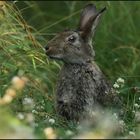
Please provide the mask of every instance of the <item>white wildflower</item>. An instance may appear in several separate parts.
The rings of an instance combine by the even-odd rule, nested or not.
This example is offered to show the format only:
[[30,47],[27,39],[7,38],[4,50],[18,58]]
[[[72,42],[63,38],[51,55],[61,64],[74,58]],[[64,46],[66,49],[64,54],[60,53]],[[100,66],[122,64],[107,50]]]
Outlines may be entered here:
[[37,114],[39,113],[35,110],[32,110],[32,113]]
[[136,122],[140,123],[140,112],[138,110],[135,114],[135,118]]
[[116,93],[119,94],[121,92],[117,90],[116,89]]
[[139,100],[140,102],[140,97],[138,98]]
[[54,124],[55,122],[55,120],[51,118],[50,120],[49,118],[49,123]]
[[117,119],[118,119],[118,115],[115,113],[112,115]]
[[34,127],[38,127],[38,123],[33,122],[32,125]]
[[31,98],[24,98],[23,100],[23,104],[26,105],[32,105],[33,103],[33,99]]
[[136,102],[134,105],[135,108],[139,108],[140,107]]
[[114,62],[117,62],[118,60],[118,58],[116,58],[115,57]]
[[24,115],[22,113],[18,113],[17,116],[20,120],[23,120],[24,119]]
[[73,135],[73,132],[71,130],[67,130],[66,133],[67,136],[69,136]]
[[124,126],[125,124],[123,120],[120,120],[119,123],[120,125]]
[[77,124],[79,125],[80,123],[78,120]]
[[135,114],[137,112],[134,110],[131,112]]
[[44,106],[40,106],[41,109],[44,109]]
[[117,79],[117,83],[119,83],[124,84],[124,80],[125,79],[119,78]]
[[91,116],[92,117],[96,116],[96,112],[90,110],[90,112],[89,112]]
[[48,115],[44,116],[48,119],[50,118]]
[[119,86],[116,82],[113,86],[115,88],[119,88]]
[[78,125],[80,126],[77,126],[77,130],[82,130],[82,126]]
[[119,120],[119,126],[118,127],[121,133],[122,131],[122,134],[125,130],[125,126],[126,126],[124,121],[123,120]]
[[24,109],[25,110],[32,110],[34,107],[34,103],[33,99],[29,97],[24,97],[26,98],[23,98],[22,102],[24,106],[23,105]]
[[129,135],[134,136],[135,136],[135,132],[131,131],[129,131]]

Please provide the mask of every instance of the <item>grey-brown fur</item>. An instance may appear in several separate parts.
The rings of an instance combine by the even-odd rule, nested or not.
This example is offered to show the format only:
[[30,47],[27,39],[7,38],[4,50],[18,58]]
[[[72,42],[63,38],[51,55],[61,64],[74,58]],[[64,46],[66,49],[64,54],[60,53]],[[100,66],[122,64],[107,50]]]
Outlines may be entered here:
[[[57,105],[57,110],[62,116],[66,116],[68,120],[69,119],[74,120],[72,119],[78,120],[81,116],[82,118],[81,119],[86,116],[88,116],[88,111],[93,109],[94,111],[94,106],[100,105],[105,106],[109,103],[110,103],[110,98],[113,102],[114,98],[113,98],[109,95],[111,88],[106,80],[106,79],[98,67],[95,62],[85,65],[69,64],[65,64],[62,69],[60,75],[59,81],[58,82],[56,95]],[[112,96],[114,96],[113,93]],[[60,102],[63,101],[63,103]]]
[[98,12],[93,4],[88,4],[84,9],[82,13],[77,31],[65,31],[58,34],[58,35],[48,42],[46,49],[46,54],[51,58],[58,59],[64,62],[63,66],[60,73],[56,91],[56,111],[62,116],[69,120],[74,120],[78,121],[88,115],[90,111],[94,110],[95,106],[105,106],[111,103],[117,103],[119,100],[115,93],[113,91],[109,83],[106,79],[104,75],[96,64],[94,60],[95,53],[91,44],[91,40],[95,32],[96,27],[99,21],[101,15],[104,9]]

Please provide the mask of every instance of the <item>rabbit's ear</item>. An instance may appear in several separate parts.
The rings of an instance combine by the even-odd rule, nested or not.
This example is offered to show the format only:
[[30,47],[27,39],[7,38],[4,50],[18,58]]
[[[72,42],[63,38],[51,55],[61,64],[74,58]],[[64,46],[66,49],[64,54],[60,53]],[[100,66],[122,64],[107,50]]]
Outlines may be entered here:
[[89,4],[83,9],[83,13],[82,11],[81,16],[79,24],[78,30],[81,31],[81,35],[83,39],[87,41],[94,35],[96,27],[97,26],[101,15],[102,15],[103,11],[107,10],[106,9],[106,8],[101,9],[103,10],[97,11],[95,5],[91,4]]

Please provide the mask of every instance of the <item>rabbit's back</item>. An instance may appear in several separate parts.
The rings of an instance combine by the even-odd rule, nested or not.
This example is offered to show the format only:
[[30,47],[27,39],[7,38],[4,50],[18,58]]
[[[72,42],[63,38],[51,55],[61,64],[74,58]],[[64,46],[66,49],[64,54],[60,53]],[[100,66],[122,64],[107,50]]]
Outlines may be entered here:
[[82,112],[83,113],[90,109],[93,109],[95,105],[100,104],[100,105],[105,103],[108,95],[111,89],[110,86],[102,72],[100,70],[98,66],[94,62],[86,65],[69,64],[65,64],[62,69],[60,73],[60,77],[58,81],[57,89],[56,94],[56,101],[57,109],[59,113],[60,114],[68,119],[79,119],[79,117],[82,116]]

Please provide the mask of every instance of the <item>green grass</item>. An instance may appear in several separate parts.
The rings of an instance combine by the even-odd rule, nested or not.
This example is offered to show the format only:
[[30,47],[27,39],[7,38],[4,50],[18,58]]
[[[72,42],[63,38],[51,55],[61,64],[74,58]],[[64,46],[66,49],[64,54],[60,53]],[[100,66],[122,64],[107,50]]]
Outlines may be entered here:
[[[57,1],[53,2],[49,1],[38,2],[40,1],[22,2],[18,1],[14,5],[12,1],[7,3],[0,9],[0,85],[0,95],[2,98],[6,94],[6,90],[12,88],[12,78],[16,76],[21,77],[27,77],[29,80],[26,85],[21,91],[17,91],[17,95],[11,103],[0,105],[0,109],[3,110],[0,114],[4,114],[0,119],[0,130],[4,122],[14,122],[13,120],[20,121],[19,123],[21,127],[25,125],[31,129],[36,137],[45,138],[44,128],[52,127],[59,138],[71,138],[72,135],[76,135],[80,133],[77,127],[77,125],[72,122],[68,122],[57,116],[55,112],[54,103],[54,94],[58,73],[61,67],[62,63],[48,60],[44,52],[43,48],[52,37],[58,32],[64,30],[64,27],[74,29],[77,24],[81,9],[89,2],[85,1]],[[95,39],[93,41],[95,45],[94,47],[96,54],[95,60],[104,72],[113,83],[121,76],[125,81],[125,83],[123,87],[119,89],[120,93],[119,93],[123,98],[125,107],[123,117],[123,119],[126,124],[126,131],[121,135],[125,137],[129,135],[129,131],[137,132],[135,137],[139,137],[138,133],[140,128],[139,124],[136,120],[134,110],[139,113],[139,107],[137,110],[134,106],[135,103],[140,104],[139,96],[140,90],[140,71],[139,73],[140,65],[139,57],[140,51],[140,38],[139,40],[140,32],[139,28],[140,22],[140,2],[114,1],[102,1],[100,2],[94,1],[98,8],[107,7],[107,10],[102,17],[101,22],[96,33]],[[11,133],[11,124],[5,123],[4,132],[0,134],[0,138],[5,134]],[[33,99],[33,104],[32,102],[25,104],[23,102],[24,98]],[[55,124],[51,124],[49,120],[51,118],[55,120]],[[24,119],[18,117],[19,113],[24,114]],[[67,134],[67,130],[70,130],[74,133],[71,135]],[[34,119],[30,120],[27,116],[31,114]],[[95,129],[88,129],[88,131],[94,132]]]

